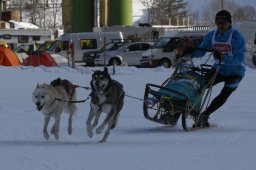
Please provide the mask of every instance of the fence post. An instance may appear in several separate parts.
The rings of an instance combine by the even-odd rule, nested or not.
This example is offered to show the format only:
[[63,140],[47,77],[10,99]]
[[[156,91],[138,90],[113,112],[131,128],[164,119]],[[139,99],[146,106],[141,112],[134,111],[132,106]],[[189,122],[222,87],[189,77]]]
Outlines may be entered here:
[[70,42],[70,48],[71,56],[71,60],[72,66],[70,67],[75,68],[75,64],[74,55],[75,55],[74,48],[74,44],[72,40]]

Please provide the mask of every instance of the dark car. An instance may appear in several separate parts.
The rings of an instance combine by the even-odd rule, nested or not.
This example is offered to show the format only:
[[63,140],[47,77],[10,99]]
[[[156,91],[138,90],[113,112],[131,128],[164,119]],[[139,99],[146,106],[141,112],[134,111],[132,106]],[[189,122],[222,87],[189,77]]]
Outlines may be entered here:
[[[95,66],[94,60],[97,55],[97,54],[102,53],[104,52],[104,48],[103,48],[99,50],[89,51],[84,53],[83,60],[86,64],[88,66]],[[110,42],[112,43],[108,43],[106,46],[105,51],[110,51],[118,49],[119,47],[125,44],[125,42]]]

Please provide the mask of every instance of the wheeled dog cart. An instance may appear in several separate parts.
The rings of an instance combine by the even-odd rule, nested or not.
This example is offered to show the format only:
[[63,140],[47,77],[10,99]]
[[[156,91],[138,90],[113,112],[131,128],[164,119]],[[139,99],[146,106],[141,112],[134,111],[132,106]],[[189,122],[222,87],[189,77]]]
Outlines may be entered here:
[[203,64],[196,68],[192,63],[186,63],[183,58],[180,58],[176,67],[172,75],[161,85],[150,84],[146,84],[144,96],[144,103],[143,105],[144,117],[149,120],[161,124],[175,126],[181,114],[182,120],[182,126],[184,130],[187,130],[195,124],[196,124],[201,113],[202,109],[210,98],[212,88],[212,84],[214,81],[217,74],[218,69],[216,69],[216,74],[211,78],[210,82],[205,82],[204,75],[210,70],[212,66],[210,65]]

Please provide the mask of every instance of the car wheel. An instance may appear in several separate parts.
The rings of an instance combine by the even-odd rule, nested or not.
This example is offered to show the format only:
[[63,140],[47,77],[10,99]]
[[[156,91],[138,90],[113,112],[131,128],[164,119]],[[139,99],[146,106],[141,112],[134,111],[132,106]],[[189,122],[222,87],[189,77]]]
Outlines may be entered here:
[[110,60],[109,64],[110,66],[113,65],[121,65],[121,63],[118,59],[114,58]]
[[165,68],[170,68],[171,66],[172,65],[170,60],[164,59],[162,61],[161,59],[159,66],[163,66]]

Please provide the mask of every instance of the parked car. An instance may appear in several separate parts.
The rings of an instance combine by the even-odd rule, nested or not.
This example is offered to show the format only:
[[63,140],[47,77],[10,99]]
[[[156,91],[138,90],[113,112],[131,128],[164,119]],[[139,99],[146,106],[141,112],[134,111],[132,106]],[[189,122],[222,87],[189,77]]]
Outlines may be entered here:
[[112,64],[120,65],[139,66],[140,66],[140,64],[141,54],[147,50],[153,47],[154,43],[155,42],[131,42],[119,47],[117,50],[109,51],[108,51],[104,54],[105,53],[100,53],[96,56],[95,61],[95,65],[104,65],[104,57],[106,61],[106,65],[114,65]]
[[23,63],[23,62],[28,56],[32,54],[35,49],[36,48],[34,43],[30,44],[29,43],[27,44],[21,44],[12,50],[16,53],[16,54],[20,62]]
[[125,42],[119,41],[121,42],[111,42],[107,44],[106,43],[106,47],[99,50],[89,51],[84,53],[83,60],[86,64],[88,66],[95,66],[95,65],[94,61],[97,55],[97,54],[102,53],[105,51],[103,50],[107,51],[111,51],[116,50],[121,46],[127,43]]
[[203,40],[203,36],[206,35],[207,31],[173,31],[167,33],[159,39],[151,50],[147,50],[146,52],[142,54],[141,59],[141,64],[142,66],[151,67],[162,66],[168,68],[176,64],[177,60],[176,59],[177,52],[176,50],[177,46],[182,39],[186,38],[186,39],[188,43],[191,39],[192,45],[192,46],[196,46]]

